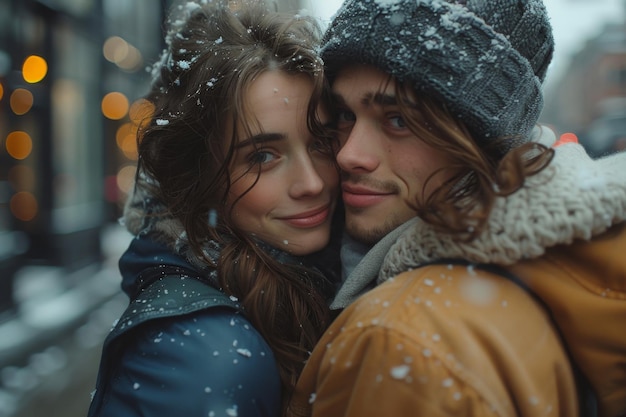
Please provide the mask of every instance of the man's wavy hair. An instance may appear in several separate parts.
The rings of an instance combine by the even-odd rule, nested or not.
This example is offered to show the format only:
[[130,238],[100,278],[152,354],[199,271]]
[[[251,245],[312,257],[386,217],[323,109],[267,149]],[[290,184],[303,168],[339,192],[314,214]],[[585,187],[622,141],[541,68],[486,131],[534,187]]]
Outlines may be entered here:
[[[495,139],[488,144],[478,144],[462,121],[452,115],[441,101],[425,95],[417,96],[410,86],[396,82],[396,94],[404,120],[410,130],[421,140],[438,150],[444,152],[451,162],[446,166],[431,174],[423,186],[421,195],[413,196],[411,204],[421,219],[444,232],[456,235],[465,240],[471,240],[481,233],[487,222],[494,204],[496,197],[510,195],[522,187],[526,178],[543,170],[553,158],[554,150],[543,145],[524,138],[522,145],[510,149],[511,137],[503,137]],[[443,185],[426,195],[427,184],[436,178],[445,178]],[[501,149],[509,149],[504,155]]]

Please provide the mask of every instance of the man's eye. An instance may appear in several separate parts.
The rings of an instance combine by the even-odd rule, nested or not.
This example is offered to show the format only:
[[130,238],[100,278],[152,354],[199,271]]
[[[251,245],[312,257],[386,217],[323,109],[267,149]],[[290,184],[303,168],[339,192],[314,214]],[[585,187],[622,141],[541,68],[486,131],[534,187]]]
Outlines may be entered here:
[[251,154],[248,159],[251,164],[265,164],[273,161],[276,157],[273,153],[265,151],[258,151]]
[[406,124],[401,116],[393,116],[388,119],[392,127],[398,129],[402,129],[406,128]]

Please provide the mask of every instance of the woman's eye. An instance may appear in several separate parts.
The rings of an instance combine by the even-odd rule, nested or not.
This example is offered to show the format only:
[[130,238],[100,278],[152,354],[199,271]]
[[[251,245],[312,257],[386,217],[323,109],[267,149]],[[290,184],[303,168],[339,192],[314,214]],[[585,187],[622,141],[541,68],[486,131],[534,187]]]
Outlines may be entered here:
[[251,154],[248,159],[249,159],[250,163],[255,164],[266,164],[273,161],[276,157],[272,152],[264,151],[258,151]]
[[388,118],[390,125],[394,128],[398,129],[402,129],[406,128],[406,124],[401,116],[393,116]]
[[337,121],[339,124],[349,122],[353,122],[357,119],[354,113],[350,111],[346,110],[342,110],[337,113]]

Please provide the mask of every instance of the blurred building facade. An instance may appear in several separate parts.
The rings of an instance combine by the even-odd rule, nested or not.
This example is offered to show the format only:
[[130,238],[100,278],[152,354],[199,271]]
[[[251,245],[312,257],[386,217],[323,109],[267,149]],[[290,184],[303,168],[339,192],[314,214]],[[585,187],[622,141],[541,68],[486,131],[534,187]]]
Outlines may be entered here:
[[596,37],[589,39],[573,57],[569,68],[555,84],[547,98],[546,105],[542,118],[554,126],[555,130],[560,133],[574,133],[591,154],[597,157],[614,151],[626,149],[626,23],[617,24],[608,24]]
[[[10,292],[12,271],[26,264],[55,265],[73,271],[100,259],[100,228],[112,218],[111,207],[118,197],[119,167],[123,160],[124,148],[115,141],[115,132],[128,112],[126,99],[141,95],[145,82],[145,61],[157,55],[160,49],[162,11],[151,2],[114,0],[0,0],[0,144],[0,241],[0,266],[1,306],[3,310],[11,308]],[[107,43],[112,50],[105,56]]]
[[[156,60],[162,48],[163,17],[174,1],[82,0],[0,0],[0,313],[13,308],[11,296],[13,272],[25,264],[53,265],[75,270],[98,260],[100,256],[99,237],[102,225],[115,220],[119,214],[120,203],[131,185],[136,161],[134,110],[149,86],[145,68]],[[298,10],[299,0],[267,0],[273,7],[282,11]],[[236,8],[241,1],[231,1]]]

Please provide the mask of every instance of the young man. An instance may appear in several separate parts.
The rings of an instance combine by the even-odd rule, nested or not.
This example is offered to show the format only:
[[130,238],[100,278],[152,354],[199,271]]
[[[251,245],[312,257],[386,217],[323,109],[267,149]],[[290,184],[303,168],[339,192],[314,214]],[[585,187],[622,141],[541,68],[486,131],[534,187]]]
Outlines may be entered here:
[[577,143],[558,144],[550,130],[536,125],[542,106],[541,84],[552,56],[553,42],[549,21],[541,0],[347,0],[330,24],[321,52],[336,96],[341,147],[336,159],[344,173],[342,185],[348,238],[342,250],[344,281],[331,307],[344,310],[323,336],[304,368],[289,410],[293,416],[576,416],[589,412],[603,417],[626,414],[626,338],[620,330],[626,319],[626,207],[626,153],[592,161]]

